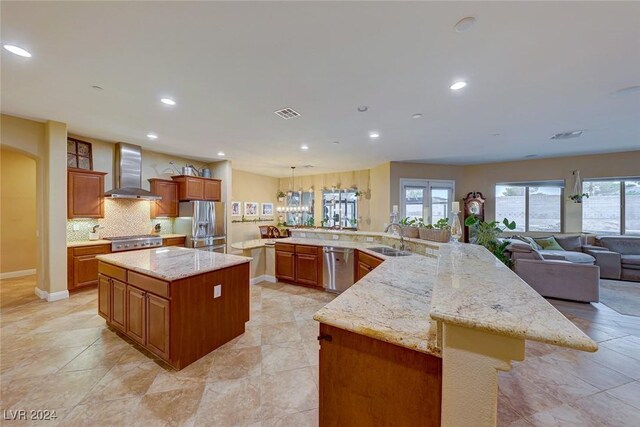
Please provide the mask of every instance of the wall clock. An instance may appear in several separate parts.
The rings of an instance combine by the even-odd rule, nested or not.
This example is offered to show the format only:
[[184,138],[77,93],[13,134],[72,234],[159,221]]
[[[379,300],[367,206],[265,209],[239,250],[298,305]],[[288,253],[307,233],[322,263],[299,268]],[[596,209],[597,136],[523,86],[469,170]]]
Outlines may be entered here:
[[[485,217],[484,207],[485,199],[481,192],[470,192],[463,200],[464,209],[463,209],[465,221],[470,215],[474,215],[484,222]],[[469,243],[469,228],[466,226],[464,226],[464,242]]]

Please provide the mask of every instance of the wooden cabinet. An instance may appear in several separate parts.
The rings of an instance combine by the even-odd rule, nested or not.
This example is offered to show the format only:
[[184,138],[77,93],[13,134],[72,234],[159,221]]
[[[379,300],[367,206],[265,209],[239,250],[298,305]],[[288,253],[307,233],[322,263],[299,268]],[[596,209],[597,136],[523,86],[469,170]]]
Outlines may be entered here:
[[[169,282],[101,261],[99,267],[98,311],[107,321],[108,325],[114,328],[179,370],[243,333],[250,316],[249,274],[250,264],[246,263]],[[220,297],[214,294],[215,287],[220,287]]]
[[144,345],[146,336],[146,294],[145,292],[133,286],[127,285],[127,306],[126,311],[127,315],[126,324],[126,332],[128,336],[137,342]]
[[152,294],[146,293],[146,300],[147,347],[148,349],[162,358],[169,359],[169,343],[170,309],[168,300],[156,296]]
[[127,309],[126,305],[127,295],[127,285],[119,280],[111,279],[111,306],[110,323],[116,328],[126,333],[126,325]]
[[356,282],[363,278],[367,274],[374,269],[383,262],[383,260],[358,250],[356,250],[354,263],[355,271],[354,273]]
[[170,238],[163,238],[163,246],[174,246],[185,247],[186,237],[172,237]]
[[67,172],[67,216],[69,219],[76,218],[100,218],[104,217],[104,176],[107,173],[87,170],[69,168]]
[[320,427],[345,425],[380,426],[440,426],[441,418],[442,383],[442,359],[437,357],[320,323],[319,386],[319,423]]
[[68,264],[67,269],[68,281],[67,286],[69,291],[73,291],[81,288],[98,284],[98,261],[95,255],[110,253],[110,245],[106,244],[67,248],[67,258]]
[[172,180],[178,184],[178,197],[180,201],[198,200],[219,201],[221,200],[221,180],[183,175],[173,176]]
[[275,249],[276,271],[276,276],[279,280],[302,285],[318,287],[322,287],[322,247],[307,245],[295,245],[284,243],[276,243]]
[[161,196],[161,200],[152,201],[150,204],[151,218],[164,217],[178,217],[178,204],[179,200],[178,189],[178,183],[172,180],[155,179],[149,179],[151,193]]

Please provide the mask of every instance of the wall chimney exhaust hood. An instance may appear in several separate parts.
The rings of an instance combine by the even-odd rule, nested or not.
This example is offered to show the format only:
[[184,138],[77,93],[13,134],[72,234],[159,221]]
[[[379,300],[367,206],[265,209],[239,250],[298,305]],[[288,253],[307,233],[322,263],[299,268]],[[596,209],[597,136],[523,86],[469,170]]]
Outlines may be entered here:
[[104,196],[110,198],[118,198],[148,200],[159,200],[163,197],[154,194],[146,190],[142,189],[142,168],[141,147],[134,145],[120,142],[116,144],[115,157],[115,188],[105,193]]

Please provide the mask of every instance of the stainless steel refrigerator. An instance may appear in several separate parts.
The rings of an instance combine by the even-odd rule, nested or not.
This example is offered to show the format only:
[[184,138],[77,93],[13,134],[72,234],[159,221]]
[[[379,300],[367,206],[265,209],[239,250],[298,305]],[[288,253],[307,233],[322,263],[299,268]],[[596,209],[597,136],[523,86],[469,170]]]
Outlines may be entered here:
[[225,203],[221,202],[199,201],[179,202],[179,215],[174,224],[174,229],[177,234],[186,234],[186,247],[223,253],[226,253],[226,216]]

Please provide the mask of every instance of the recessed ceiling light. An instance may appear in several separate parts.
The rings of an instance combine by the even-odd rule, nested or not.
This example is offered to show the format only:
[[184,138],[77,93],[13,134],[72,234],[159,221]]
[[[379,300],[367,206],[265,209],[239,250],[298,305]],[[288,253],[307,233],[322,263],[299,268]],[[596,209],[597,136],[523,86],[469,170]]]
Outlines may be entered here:
[[492,136],[496,137],[502,135],[499,133],[493,133]]
[[412,118],[417,119],[422,117],[423,115],[420,113],[416,113],[412,115]]
[[551,140],[564,139],[568,139],[580,137],[583,133],[585,131],[581,130],[575,130],[573,131],[566,132],[560,133],[558,133],[554,135],[550,138]]
[[225,156],[225,153],[223,151],[219,151],[217,154],[218,156],[223,157]]
[[537,157],[537,154],[528,154],[530,155],[526,155],[525,158],[533,158]]
[[146,135],[148,139],[154,140],[158,139],[158,135],[153,133],[149,133]]
[[620,89],[612,93],[615,95],[624,95],[634,93],[640,93],[640,85],[635,85],[637,86],[631,86]]
[[338,145],[339,143],[340,145],[340,141],[333,141],[332,144]]
[[463,81],[458,81],[454,83],[450,86],[451,91],[452,90],[459,90],[463,88],[467,85],[467,83]]
[[8,51],[16,55],[29,58],[32,57],[31,53],[24,49],[14,45],[6,44],[2,46]]
[[454,26],[456,32],[465,32],[469,31],[471,27],[475,24],[477,18],[473,17],[466,17],[458,21]]
[[172,105],[170,106],[176,105],[176,103],[173,99],[169,98],[161,98],[161,102],[167,105]]
[[96,85],[93,85],[90,87],[98,91],[102,91],[104,89],[100,86]]
[[369,133],[369,137],[372,139],[376,139],[380,137],[380,134],[377,132],[374,131]]
[[301,150],[308,150],[309,148],[309,146],[305,144],[304,144],[300,146]]
[[368,110],[368,106],[364,105],[360,106],[357,109],[358,112],[366,112]]

